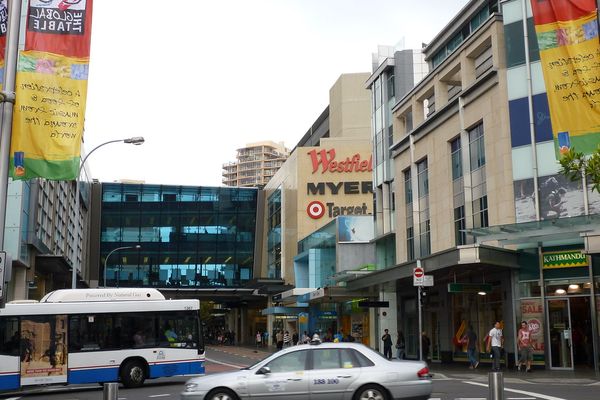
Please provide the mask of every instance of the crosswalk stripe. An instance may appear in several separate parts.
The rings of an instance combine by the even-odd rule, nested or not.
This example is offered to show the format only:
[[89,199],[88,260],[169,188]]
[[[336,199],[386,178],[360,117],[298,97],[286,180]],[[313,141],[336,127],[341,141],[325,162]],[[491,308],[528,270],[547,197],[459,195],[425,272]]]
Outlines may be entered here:
[[[507,388],[505,387],[503,391],[516,393],[531,396],[535,396],[534,398],[538,399],[536,398],[547,400],[567,400],[565,399],[556,397],[527,391]],[[487,387],[488,387],[488,384],[481,383],[477,382],[467,381],[463,381],[463,383],[480,386]]]

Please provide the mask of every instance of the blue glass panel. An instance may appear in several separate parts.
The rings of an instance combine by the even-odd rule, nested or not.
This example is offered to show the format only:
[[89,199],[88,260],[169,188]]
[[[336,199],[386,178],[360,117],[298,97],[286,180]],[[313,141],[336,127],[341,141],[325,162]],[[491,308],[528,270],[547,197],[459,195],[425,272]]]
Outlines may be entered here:
[[[511,139],[512,147],[517,147],[529,144],[531,143],[530,136],[528,105],[527,98],[522,98],[509,101],[509,111],[510,119]],[[537,143],[552,140],[552,130],[546,93],[544,93],[533,96],[534,119],[535,123],[536,137]]]

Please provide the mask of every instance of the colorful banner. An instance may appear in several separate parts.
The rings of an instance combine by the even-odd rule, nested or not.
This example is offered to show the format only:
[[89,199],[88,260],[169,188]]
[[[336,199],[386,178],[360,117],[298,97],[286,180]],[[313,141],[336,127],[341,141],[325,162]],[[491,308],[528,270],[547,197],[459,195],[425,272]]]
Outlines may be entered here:
[[8,27],[8,13],[7,0],[0,0],[0,90],[3,90],[4,69],[5,64],[4,59],[6,44],[6,39]]
[[531,0],[541,62],[547,94],[557,159],[572,147],[579,151],[588,154],[596,150],[600,141],[600,44],[598,38],[598,24],[595,0]]
[[15,179],[28,179],[39,177],[55,180],[69,180],[77,178],[80,161],[80,147],[82,139],[87,89],[92,12],[92,0],[30,0],[27,18],[25,49],[19,53],[16,82],[16,100],[14,112],[10,157],[11,176]]

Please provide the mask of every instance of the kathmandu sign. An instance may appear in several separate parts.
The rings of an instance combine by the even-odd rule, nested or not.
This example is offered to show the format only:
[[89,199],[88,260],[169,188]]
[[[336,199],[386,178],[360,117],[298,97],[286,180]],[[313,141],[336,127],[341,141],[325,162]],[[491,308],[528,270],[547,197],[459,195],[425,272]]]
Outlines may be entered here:
[[563,251],[547,252],[543,253],[543,268],[546,269],[564,268],[571,267],[581,267],[588,266],[587,258],[585,254],[582,254],[580,250],[571,250],[567,251]]

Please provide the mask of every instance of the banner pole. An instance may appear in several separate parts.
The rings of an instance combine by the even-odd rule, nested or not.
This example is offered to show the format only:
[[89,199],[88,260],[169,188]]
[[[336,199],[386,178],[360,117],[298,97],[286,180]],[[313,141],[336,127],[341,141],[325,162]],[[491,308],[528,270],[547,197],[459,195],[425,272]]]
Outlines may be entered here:
[[[22,4],[22,0],[8,0],[8,26],[5,56],[4,84],[1,99],[2,104],[1,111],[2,120],[0,128],[0,249],[4,249],[4,232],[5,228],[9,167],[9,161],[12,127],[14,100],[15,102],[15,87],[17,67],[19,35],[20,29],[20,20]],[[0,285],[4,286],[3,280]]]

